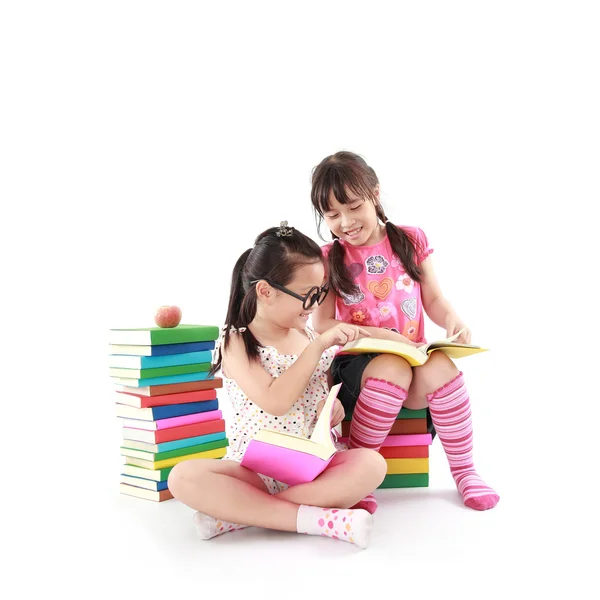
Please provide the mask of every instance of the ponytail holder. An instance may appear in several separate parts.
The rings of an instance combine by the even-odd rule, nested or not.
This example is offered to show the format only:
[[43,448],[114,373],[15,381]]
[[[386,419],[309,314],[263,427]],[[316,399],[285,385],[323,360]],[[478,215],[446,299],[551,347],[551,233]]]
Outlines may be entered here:
[[285,237],[292,236],[293,232],[293,228],[289,227],[288,226],[288,222],[287,220],[285,221],[281,221],[278,229],[276,233],[277,237]]
[[[247,329],[246,327],[234,328],[236,327],[233,326],[229,327],[229,333],[244,333]],[[223,331],[225,331],[228,329],[228,325],[226,323],[224,327],[223,326]]]

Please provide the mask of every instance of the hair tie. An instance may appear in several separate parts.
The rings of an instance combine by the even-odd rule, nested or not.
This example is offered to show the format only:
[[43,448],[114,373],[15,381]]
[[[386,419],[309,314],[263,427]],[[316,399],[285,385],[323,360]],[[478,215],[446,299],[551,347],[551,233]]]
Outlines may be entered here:
[[[230,327],[229,328],[229,333],[242,333],[246,331],[247,329],[246,327],[234,328],[236,327],[232,326]],[[223,326],[223,331],[227,331],[228,326],[226,323],[224,327]]]
[[285,221],[281,221],[278,229],[276,233],[277,237],[285,237],[292,236],[293,232],[293,228],[289,227],[288,226],[288,222],[287,220]]

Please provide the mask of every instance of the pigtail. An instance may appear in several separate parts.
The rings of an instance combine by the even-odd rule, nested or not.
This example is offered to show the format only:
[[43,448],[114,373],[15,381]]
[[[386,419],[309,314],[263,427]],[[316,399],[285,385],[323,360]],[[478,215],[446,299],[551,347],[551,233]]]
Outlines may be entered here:
[[339,296],[343,294],[348,296],[356,294],[359,290],[357,285],[353,281],[344,262],[345,250],[338,238],[335,238],[332,247],[329,252],[328,257],[328,282],[332,290]]
[[209,376],[213,376],[220,370],[222,363],[223,350],[227,348],[233,331],[237,331],[236,335],[242,335],[244,340],[247,354],[250,360],[259,356],[258,343],[256,339],[247,327],[254,317],[256,312],[256,295],[253,290],[249,293],[244,289],[243,278],[244,269],[252,249],[247,249],[238,259],[233,269],[228,307],[225,320],[225,326],[222,341],[216,353],[216,358],[209,372]]
[[413,242],[406,232],[389,221],[386,216],[381,205],[376,204],[376,213],[378,218],[385,223],[386,231],[392,249],[399,259],[408,274],[414,281],[419,282],[421,281],[422,270],[417,263],[415,258],[416,250]]

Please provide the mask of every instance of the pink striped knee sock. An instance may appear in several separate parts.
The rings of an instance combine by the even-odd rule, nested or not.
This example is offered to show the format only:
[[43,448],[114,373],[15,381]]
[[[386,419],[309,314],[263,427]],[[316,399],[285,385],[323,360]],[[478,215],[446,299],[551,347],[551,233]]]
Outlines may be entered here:
[[407,396],[407,391],[397,385],[383,380],[368,377],[358,399],[351,419],[348,444],[348,448],[369,448],[378,451],[389,432]]
[[473,438],[470,403],[462,372],[460,372],[457,377],[431,394],[427,395],[432,420],[448,459],[452,474],[465,505],[476,510],[486,510],[494,507],[499,502],[499,497],[492,488],[488,487],[475,471],[472,455],[473,443]]
[[370,493],[364,498],[355,505],[350,508],[353,509],[361,509],[365,510],[371,514],[375,513],[378,507],[377,501],[373,493]]

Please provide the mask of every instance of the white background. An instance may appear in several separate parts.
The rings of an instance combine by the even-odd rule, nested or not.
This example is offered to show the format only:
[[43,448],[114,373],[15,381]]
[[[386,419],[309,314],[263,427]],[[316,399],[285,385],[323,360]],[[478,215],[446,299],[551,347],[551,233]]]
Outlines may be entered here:
[[[71,584],[64,594],[86,593],[83,584],[115,594],[136,584],[139,590],[201,592],[211,551],[228,549],[210,569],[217,590],[234,562],[240,565],[238,584],[278,594],[292,580],[309,587],[326,571],[328,584],[345,590],[350,578],[374,591],[430,588],[450,596],[460,588],[446,576],[464,568],[482,585],[504,593],[513,587],[509,574],[519,567],[530,589],[590,589],[589,557],[580,550],[585,539],[597,540],[598,407],[596,266],[600,152],[599,11],[595,2],[210,2],[6,2],[0,9],[0,199],[2,203],[3,377],[6,514],[21,582],[49,590],[63,577]],[[330,546],[303,544],[300,555],[284,553],[290,537],[227,542],[227,546],[188,544],[198,555],[192,558],[178,547],[179,532],[190,530],[189,514],[139,501],[124,502],[118,494],[118,433],[106,361],[108,328],[150,326],[157,305],[178,304],[187,323],[222,324],[233,263],[259,232],[284,220],[318,240],[309,198],[311,169],[324,157],[342,148],[360,153],[379,174],[386,214],[396,222],[421,226],[428,235],[442,288],[473,331],[473,340],[492,351],[462,362],[472,396],[477,464],[502,497],[499,507],[483,515],[466,511],[454,536],[454,506],[424,534],[435,515],[436,492],[452,494],[453,485],[439,447],[433,447],[431,497],[404,523],[402,496],[387,495],[375,527],[394,534],[358,555]],[[158,544],[150,527],[164,518],[160,531],[178,531]],[[155,583],[125,576],[136,568],[138,574],[160,574]],[[358,576],[367,555],[374,582]],[[433,340],[445,333],[429,323],[425,333]],[[463,593],[486,595],[475,584]],[[397,571],[405,580],[385,583]],[[478,536],[461,538],[462,527]]]

